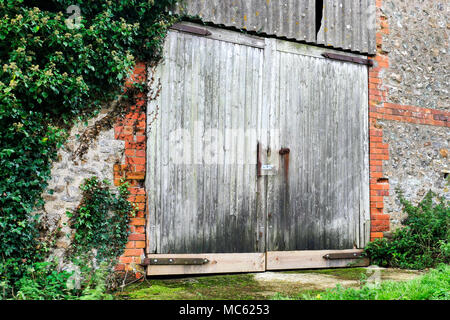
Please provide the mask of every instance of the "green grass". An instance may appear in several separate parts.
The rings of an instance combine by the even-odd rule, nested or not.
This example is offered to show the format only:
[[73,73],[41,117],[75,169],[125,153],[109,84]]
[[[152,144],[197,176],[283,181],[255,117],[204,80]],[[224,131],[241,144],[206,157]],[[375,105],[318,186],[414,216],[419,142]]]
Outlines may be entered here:
[[[328,290],[324,293],[312,294],[304,294],[301,298],[312,300],[446,300],[450,299],[450,265],[440,265],[437,269],[431,270],[428,274],[413,280],[399,282],[387,281],[377,285],[373,284],[365,284],[361,289],[349,288],[345,289],[339,286],[334,289]],[[288,299],[287,297],[280,295],[275,295],[273,299]]]

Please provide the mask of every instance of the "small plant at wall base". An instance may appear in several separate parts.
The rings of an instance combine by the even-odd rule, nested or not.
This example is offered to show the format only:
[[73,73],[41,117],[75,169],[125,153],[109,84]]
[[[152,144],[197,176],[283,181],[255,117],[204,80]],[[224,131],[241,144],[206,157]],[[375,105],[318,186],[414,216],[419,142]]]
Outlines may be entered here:
[[365,249],[366,255],[371,258],[372,263],[385,267],[396,267],[410,269],[422,269],[434,267],[440,263],[450,263],[450,257],[449,243],[450,233],[450,209],[448,201],[441,197],[430,191],[420,203],[416,206],[413,205],[403,197],[401,191],[399,197],[402,205],[404,206],[404,212],[409,215],[403,222],[403,227],[396,230],[393,235],[392,239],[379,239],[369,243]]
[[[110,1],[70,0],[0,0],[0,113],[0,293],[3,298],[13,297],[20,290],[18,283],[30,269],[38,270],[36,264],[44,261],[48,253],[48,245],[39,241],[39,217],[33,213],[44,204],[42,194],[50,177],[51,164],[59,147],[64,143],[68,130],[74,123],[88,119],[123,94],[124,81],[129,75],[136,61],[154,62],[160,59],[162,45],[168,28],[176,19],[165,12],[166,7],[175,3],[175,0],[142,1],[130,0]],[[76,6],[81,14],[72,20],[72,13],[66,13],[69,6]]]
[[28,267],[23,275],[16,284],[17,289],[17,293],[14,294],[15,299],[24,300],[59,300],[76,299],[76,290],[70,289],[68,288],[67,283],[72,275],[72,272],[62,271],[57,270],[56,262],[39,262]]

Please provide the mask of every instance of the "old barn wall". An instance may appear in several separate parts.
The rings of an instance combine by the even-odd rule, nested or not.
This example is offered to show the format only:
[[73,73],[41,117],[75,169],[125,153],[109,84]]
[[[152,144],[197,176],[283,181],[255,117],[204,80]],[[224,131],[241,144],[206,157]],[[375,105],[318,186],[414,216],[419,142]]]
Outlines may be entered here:
[[[395,189],[399,187],[403,189],[406,197],[414,202],[420,201],[427,190],[432,189],[450,197],[444,176],[446,170],[450,170],[449,157],[449,124],[450,110],[448,102],[449,75],[446,69],[449,63],[448,46],[448,34],[450,26],[447,21],[449,6],[447,1],[395,0],[376,0],[377,12],[377,25],[375,66],[370,69],[369,84],[371,224],[371,239],[383,237],[383,233],[399,226],[402,216]],[[46,204],[41,218],[50,231],[54,231],[58,226],[62,226],[62,233],[71,233],[63,224],[66,220],[65,210],[73,210],[79,204],[80,196],[79,186],[84,178],[94,175],[117,182],[120,177],[127,176],[132,184],[130,199],[139,205],[139,215],[132,220],[130,240],[117,268],[123,271],[127,265],[139,262],[145,248],[146,192],[141,181],[145,178],[146,149],[145,106],[141,103],[113,128],[102,132],[92,144],[83,161],[73,162],[70,158],[78,143],[77,137],[85,128],[80,126],[73,129],[69,140],[65,147],[59,151],[59,160],[54,163],[52,171],[53,176],[48,189],[54,190],[53,194],[45,193]],[[57,239],[55,254],[61,256],[70,243],[64,235]],[[145,78],[145,67],[141,64],[136,67],[136,74]],[[99,117],[106,115],[106,109]]]
[[384,232],[400,227],[403,216],[396,188],[403,190],[406,198],[416,203],[421,200],[428,190],[432,190],[450,198],[445,172],[450,169],[448,150],[450,137],[449,126],[450,109],[448,92],[449,84],[448,66],[449,62],[448,47],[448,31],[450,27],[447,21],[449,6],[447,1],[398,0],[377,0],[378,13],[377,54],[375,58],[375,66],[370,73],[371,162],[372,228],[372,238],[382,237]]
[[388,100],[393,103],[405,105],[410,105],[449,111],[449,77],[448,68],[450,61],[450,56],[448,51],[450,22],[449,24],[448,19],[450,8],[448,1],[398,0],[383,1],[382,9],[389,25],[390,33],[386,34],[383,40],[382,49],[389,53],[390,65],[382,75],[384,85],[389,91]]
[[400,123],[392,121],[379,121],[384,129],[384,142],[389,145],[389,152],[391,156],[384,166],[385,174],[389,179],[391,189],[393,193],[385,200],[385,212],[390,214],[392,227],[397,227],[405,216],[400,210],[401,206],[395,192],[396,188],[401,188],[406,198],[416,202],[424,197],[429,190],[445,195],[449,198],[450,195],[448,191],[447,184],[443,170],[449,169],[449,164],[447,151],[449,148],[449,129],[444,127],[438,127],[427,125],[420,125],[409,123]]

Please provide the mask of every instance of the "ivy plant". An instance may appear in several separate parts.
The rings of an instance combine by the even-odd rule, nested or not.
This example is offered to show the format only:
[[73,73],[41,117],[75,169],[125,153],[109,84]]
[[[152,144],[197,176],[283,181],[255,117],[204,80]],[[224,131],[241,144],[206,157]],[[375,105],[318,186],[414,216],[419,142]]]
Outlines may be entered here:
[[72,243],[72,257],[83,257],[82,263],[86,264],[94,258],[98,264],[105,262],[111,265],[114,264],[115,260],[121,255],[128,240],[130,217],[135,213],[135,207],[127,199],[130,193],[128,192],[129,183],[124,183],[119,186],[117,195],[110,188],[110,182],[107,180],[99,181],[97,177],[86,179],[80,187],[83,193],[81,202],[77,209],[73,212],[67,212],[70,225],[74,231],[74,237]]
[[14,286],[30,265],[44,259],[46,246],[37,241],[39,217],[33,213],[45,203],[41,196],[47,185],[52,161],[56,156],[57,149],[64,143],[68,130],[75,122],[87,119],[97,113],[99,109],[123,94],[123,84],[137,61],[153,62],[159,59],[164,38],[169,26],[175,21],[166,8],[174,4],[176,0],[119,0],[111,1],[89,0],[0,0],[0,225],[0,282],[3,288],[14,291]]

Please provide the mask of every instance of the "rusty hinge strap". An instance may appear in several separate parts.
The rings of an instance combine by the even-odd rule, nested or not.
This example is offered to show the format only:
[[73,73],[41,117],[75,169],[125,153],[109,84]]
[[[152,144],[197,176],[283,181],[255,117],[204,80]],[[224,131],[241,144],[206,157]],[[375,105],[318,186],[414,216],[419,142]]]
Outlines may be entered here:
[[193,34],[201,36],[210,36],[212,33],[208,30],[201,28],[190,26],[189,26],[182,24],[176,24],[172,26],[171,26],[170,30],[171,29],[179,31]]
[[358,57],[354,57],[343,55],[336,54],[332,53],[324,53],[321,55],[329,59],[340,61],[349,62],[365,65],[370,66],[370,67],[373,66],[373,61],[369,59],[360,58]]
[[151,265],[201,265],[205,264],[209,262],[209,260],[205,258],[147,258],[140,264],[144,266]]
[[262,166],[260,158],[260,152],[261,152],[260,148],[260,144],[258,141],[257,146],[257,176],[258,178],[262,176],[261,173],[261,166]]
[[350,259],[358,259],[363,257],[363,256],[362,252],[358,253],[352,252],[344,252],[342,253],[330,253],[323,256],[324,259],[329,260]]

